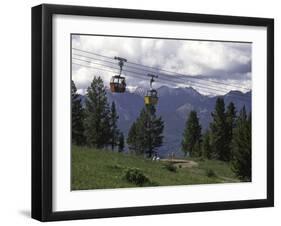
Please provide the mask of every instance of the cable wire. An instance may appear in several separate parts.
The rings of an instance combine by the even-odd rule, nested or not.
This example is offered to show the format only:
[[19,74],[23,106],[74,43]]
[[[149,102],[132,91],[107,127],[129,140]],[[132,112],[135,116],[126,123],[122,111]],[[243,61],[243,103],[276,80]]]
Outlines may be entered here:
[[[165,69],[158,68],[144,65],[133,62],[128,61],[125,63],[136,65],[140,67],[150,68],[151,69],[155,71],[155,70],[159,72],[160,71],[166,72],[170,74],[178,75],[189,79],[193,79],[207,81],[213,83],[224,85],[231,86],[235,88],[242,89],[246,89],[246,88],[238,86],[233,85],[233,84],[231,85],[221,82],[218,81],[208,80],[201,78],[193,76],[183,74],[175,72],[170,71]],[[83,52],[89,54],[95,55],[100,57],[108,59],[113,60],[113,58],[107,56],[84,50],[76,48],[71,48],[77,51]],[[129,67],[137,69],[138,68],[137,67],[129,66],[125,65],[125,67]],[[91,58],[92,57],[84,56],[83,57]],[[113,62],[111,62],[107,61],[107,62],[111,63],[115,63]],[[104,61],[106,60],[102,60],[100,61]],[[144,70],[146,70],[147,69],[142,69]],[[142,70],[140,69],[138,69],[138,70]],[[148,71],[151,72],[153,71]],[[250,90],[245,90],[248,91]],[[97,60],[96,58],[95,60]]]
[[[224,91],[213,88],[204,86],[194,85],[193,86],[198,89],[208,90],[207,91],[209,94],[217,96],[218,94],[218,93],[217,92],[222,92]],[[143,80],[146,75],[138,73],[133,71],[123,70],[123,71],[134,75],[128,77],[136,77],[142,80]],[[103,69],[96,67],[95,67],[88,65],[78,64],[74,62],[73,64],[86,67],[109,72],[113,73],[117,73],[118,72],[106,69],[103,68]],[[75,60],[80,60],[80,61],[89,63],[94,64],[112,69],[114,69],[118,70],[118,68],[110,67],[106,65],[103,65],[98,63],[94,63],[90,61],[87,61],[79,59],[73,58]],[[164,83],[168,84],[173,83],[173,84],[177,84],[179,83],[175,81],[171,81],[171,79],[157,78],[160,80],[165,81]],[[228,93],[228,95],[234,96],[240,99],[242,98],[245,102],[245,99],[243,99],[248,97],[243,96],[233,93]],[[218,91],[216,92],[216,93],[212,92],[209,91],[211,90]],[[188,85],[191,87],[191,85],[189,84],[185,84]],[[221,94],[218,95],[225,95],[223,93]]]

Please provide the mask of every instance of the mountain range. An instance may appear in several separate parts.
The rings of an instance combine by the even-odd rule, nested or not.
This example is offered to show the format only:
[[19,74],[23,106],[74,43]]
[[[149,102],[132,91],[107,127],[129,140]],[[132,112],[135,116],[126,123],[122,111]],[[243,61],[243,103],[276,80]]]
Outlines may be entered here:
[[[163,146],[158,150],[159,156],[165,156],[169,153],[173,152],[178,156],[182,156],[182,152],[180,149],[183,131],[188,115],[191,110],[197,111],[203,133],[207,129],[212,119],[211,114],[214,110],[216,100],[218,96],[211,97],[203,95],[191,87],[181,88],[173,88],[165,86],[162,86],[157,89],[159,99],[157,107],[157,115],[161,116],[165,123],[164,134],[164,139]],[[118,122],[120,130],[127,136],[129,130],[131,125],[139,115],[140,111],[144,106],[144,98],[138,87],[136,90],[123,93],[111,93],[108,89],[107,92],[108,102],[110,103],[114,100],[119,116],[119,120]],[[230,91],[230,92],[220,97],[224,98],[226,107],[232,101],[235,105],[237,112],[245,105],[247,112],[251,111],[251,91],[244,93],[237,91]],[[84,95],[81,99],[85,99]]]

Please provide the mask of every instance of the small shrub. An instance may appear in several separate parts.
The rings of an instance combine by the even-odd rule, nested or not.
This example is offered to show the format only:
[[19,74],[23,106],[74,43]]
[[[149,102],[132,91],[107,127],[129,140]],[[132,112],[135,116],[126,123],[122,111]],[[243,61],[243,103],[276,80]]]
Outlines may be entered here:
[[129,168],[124,171],[124,176],[127,181],[131,183],[133,183],[139,186],[141,186],[147,183],[151,183],[150,182],[149,178],[139,169],[137,168]]
[[207,169],[206,172],[207,177],[216,177],[216,175],[215,171],[211,169]]
[[177,167],[173,164],[171,163],[167,163],[169,164],[165,164],[165,168],[170,171],[172,172],[176,172],[177,171]]
[[182,165],[177,166],[180,168],[182,168]]

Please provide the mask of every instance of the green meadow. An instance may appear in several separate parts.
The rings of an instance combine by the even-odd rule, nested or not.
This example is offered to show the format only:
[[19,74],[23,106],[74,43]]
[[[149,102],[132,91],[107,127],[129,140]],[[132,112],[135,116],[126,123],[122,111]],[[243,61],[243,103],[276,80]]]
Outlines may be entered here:
[[162,159],[159,161],[153,161],[142,156],[137,156],[132,154],[113,152],[109,150],[98,150],[91,148],[74,146],[72,147],[71,182],[72,190],[98,189],[117,188],[139,187],[156,186],[189,185],[196,184],[229,183],[239,182],[232,171],[228,163],[216,160],[208,160],[200,158],[170,159]]

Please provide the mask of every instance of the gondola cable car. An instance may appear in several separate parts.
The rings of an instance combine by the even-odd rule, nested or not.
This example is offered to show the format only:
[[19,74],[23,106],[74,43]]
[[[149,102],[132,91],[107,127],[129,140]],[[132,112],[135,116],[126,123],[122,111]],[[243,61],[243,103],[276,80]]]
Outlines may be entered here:
[[125,92],[126,88],[126,84],[125,77],[121,76],[124,63],[124,62],[128,62],[127,61],[125,58],[117,57],[115,55],[114,59],[119,61],[118,64],[120,68],[120,70],[119,75],[112,76],[111,80],[110,81],[110,88],[111,92],[121,93]]
[[156,90],[152,88],[152,83],[155,81],[154,78],[158,78],[158,76],[153,74],[149,74],[147,75],[151,77],[150,82],[150,90],[148,90],[145,97],[144,98],[145,104],[148,105],[156,105],[158,102],[158,95]]

